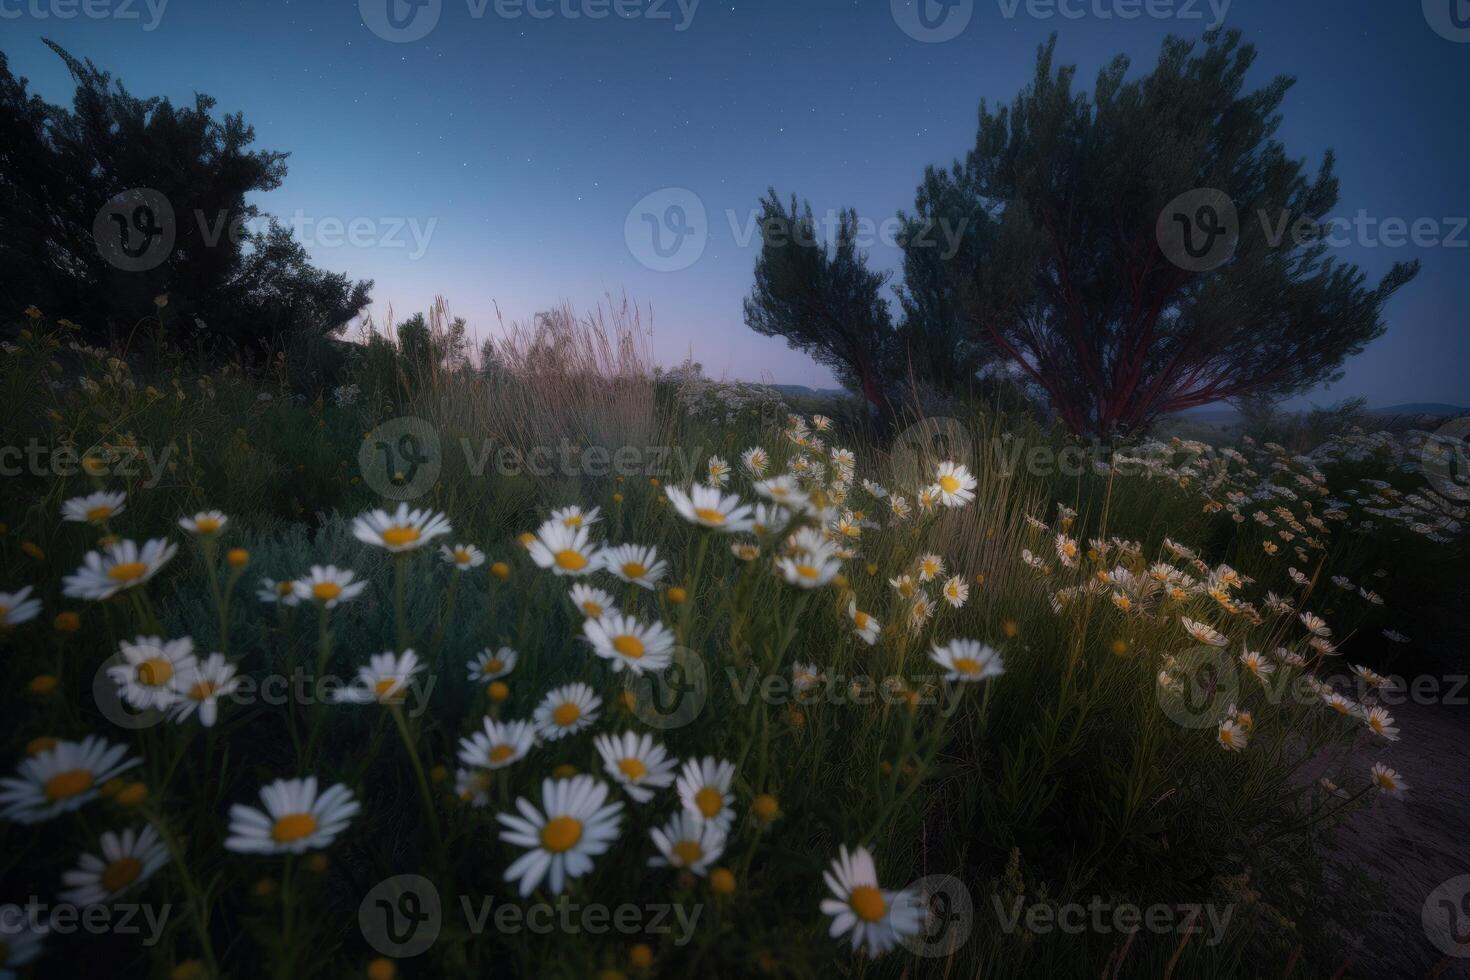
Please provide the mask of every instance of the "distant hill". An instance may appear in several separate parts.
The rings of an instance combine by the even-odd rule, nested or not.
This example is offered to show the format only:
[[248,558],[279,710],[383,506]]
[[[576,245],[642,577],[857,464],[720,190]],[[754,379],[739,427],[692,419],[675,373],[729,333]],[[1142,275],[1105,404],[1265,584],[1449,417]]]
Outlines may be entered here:
[[1456,406],[1440,403],[1408,403],[1370,409],[1370,413],[1378,415],[1425,415],[1449,418],[1470,414],[1470,408]]
[[766,386],[784,394],[796,397],[820,397],[824,398],[839,397],[845,397],[848,393],[843,389],[834,389],[830,388],[816,389],[807,386],[788,384],[773,384]]

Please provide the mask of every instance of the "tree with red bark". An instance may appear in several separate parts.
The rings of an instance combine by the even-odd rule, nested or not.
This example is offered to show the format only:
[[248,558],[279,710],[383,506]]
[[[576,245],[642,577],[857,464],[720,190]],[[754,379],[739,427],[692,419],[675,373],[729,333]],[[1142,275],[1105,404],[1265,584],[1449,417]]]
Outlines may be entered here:
[[961,167],[928,175],[972,193],[964,211],[989,216],[970,266],[955,273],[967,324],[1048,394],[1059,418],[1075,432],[1105,437],[1139,430],[1164,413],[1246,396],[1290,396],[1340,376],[1340,364],[1384,331],[1383,304],[1418,272],[1418,263],[1398,263],[1374,286],[1357,267],[1330,256],[1323,221],[1339,199],[1330,151],[1311,178],[1275,138],[1282,103],[1294,80],[1282,76],[1251,92],[1244,85],[1256,52],[1234,32],[1205,34],[1203,44],[1168,38],[1153,72],[1129,82],[1127,58],[1119,57],[1101,71],[1091,95],[1073,92],[1074,67],[1053,68],[1055,37],[1040,50],[1034,79],[1010,105],[993,112],[982,102],[976,144]]

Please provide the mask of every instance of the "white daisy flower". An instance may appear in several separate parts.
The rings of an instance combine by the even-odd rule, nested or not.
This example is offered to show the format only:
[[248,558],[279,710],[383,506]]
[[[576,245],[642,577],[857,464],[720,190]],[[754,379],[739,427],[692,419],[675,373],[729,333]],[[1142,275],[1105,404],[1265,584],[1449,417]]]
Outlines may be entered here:
[[944,574],[945,566],[943,558],[937,554],[929,553],[920,557],[917,564],[918,578],[920,582],[927,582],[932,581]]
[[590,543],[588,529],[584,526],[569,526],[560,521],[550,520],[541,525],[528,547],[528,554],[539,567],[551,569],[556,575],[582,576],[596,571],[599,567],[597,551]]
[[684,810],[714,824],[723,832],[728,832],[734,818],[732,784],[735,771],[734,763],[708,756],[700,760],[686,760],[676,783],[678,795]]
[[530,849],[506,869],[505,877],[508,882],[518,881],[521,898],[529,896],[545,878],[552,894],[560,894],[566,882],[586,874],[594,867],[592,858],[605,852],[619,834],[623,802],[607,803],[608,786],[590,776],[580,775],[568,779],[543,781],[541,811],[524,798],[518,798],[515,805],[520,814],[500,813],[495,816],[503,826],[500,837],[503,842]]
[[1370,778],[1372,782],[1384,795],[1393,796],[1399,796],[1408,790],[1408,785],[1396,771],[1382,763],[1375,763],[1370,769]]
[[726,832],[719,827],[688,812],[681,812],[673,815],[663,827],[655,827],[650,830],[650,836],[659,853],[648,860],[649,867],[668,867],[687,871],[700,876],[705,875],[710,865],[722,855],[726,845]]
[[1309,632],[1316,636],[1325,638],[1331,636],[1331,630],[1325,621],[1311,613],[1305,612],[1299,615],[1300,621]]
[[956,639],[945,645],[934,644],[931,650],[931,659],[947,671],[946,679],[951,681],[976,682],[999,676],[1005,672],[1001,654],[992,648],[975,640],[965,639]]
[[1267,677],[1276,670],[1275,665],[1266,659],[1261,653],[1247,650],[1243,650],[1239,658],[1240,663],[1253,675],[1264,683]]
[[77,809],[97,796],[99,787],[109,779],[140,764],[141,760],[127,757],[127,746],[112,744],[96,736],[87,736],[80,742],[64,740],[22,761],[18,767],[16,776],[0,779],[0,818],[26,824],[37,823]]
[[63,520],[72,522],[100,524],[121,513],[125,510],[126,493],[120,492],[98,491],[93,493],[67,500],[62,504],[61,515]]
[[775,503],[788,507],[796,507],[802,504],[804,497],[796,480],[788,474],[782,474],[775,477],[755,483],[754,490],[760,496]]
[[192,640],[186,637],[166,642],[160,638],[139,636],[132,642],[122,641],[118,648],[124,662],[107,668],[108,677],[118,685],[119,696],[130,706],[141,710],[169,708],[181,698],[176,684],[178,675],[191,671],[198,666]]
[[808,590],[827,585],[841,572],[842,563],[835,556],[834,550],[829,545],[813,551],[803,550],[791,556],[778,558],[775,563],[776,569],[788,583]]
[[815,664],[810,663],[794,662],[791,667],[792,685],[796,693],[804,694],[816,688],[821,682],[823,678],[821,671]]
[[187,532],[201,537],[216,534],[223,530],[228,522],[228,518],[223,512],[216,510],[210,510],[197,513],[191,517],[181,518],[178,522],[179,527]]
[[823,899],[820,905],[821,911],[833,919],[829,934],[835,938],[849,933],[853,950],[865,948],[873,959],[896,946],[902,939],[918,933],[924,922],[925,914],[920,899],[913,892],[885,890],[879,887],[874,861],[869,851],[860,845],[851,852],[843,845],[838,856],[823,876],[832,897]]
[[646,589],[653,589],[658,581],[663,578],[667,570],[667,562],[658,558],[656,547],[645,547],[634,544],[627,544],[605,549],[601,552],[601,563],[605,569],[624,582],[638,585]]
[[198,712],[200,723],[205,727],[212,727],[217,719],[219,699],[233,694],[240,686],[241,680],[237,675],[237,668],[222,653],[214,652],[202,661],[196,661],[179,669],[174,676],[174,686],[180,695],[171,712],[172,721],[181,722]]
[[585,618],[594,619],[618,612],[614,598],[604,590],[578,583],[571,588],[569,597]]
[[459,767],[456,771],[455,793],[460,799],[474,807],[481,808],[489,805],[490,799],[489,792],[493,784],[493,777],[490,771],[484,769]]
[[381,547],[394,554],[410,552],[430,543],[434,538],[450,533],[452,527],[446,516],[429,510],[410,509],[407,503],[400,503],[397,509],[391,514],[381,509],[375,509],[357,517],[353,524],[353,534],[365,543]]
[[42,607],[40,600],[30,598],[32,587],[26,586],[13,593],[0,593],[0,630],[7,630],[36,618]]
[[590,726],[597,718],[602,701],[586,683],[574,682],[554,689],[547,694],[535,710],[533,717],[538,734],[547,741],[553,741],[580,731]]
[[600,507],[595,506],[589,511],[585,511],[580,506],[572,505],[552,511],[548,520],[559,523],[566,527],[571,528],[587,527],[600,521]]
[[1399,729],[1394,725],[1394,719],[1384,707],[1374,707],[1365,712],[1364,719],[1367,726],[1376,734],[1381,736],[1390,741],[1397,741]]
[[791,512],[778,505],[763,503],[759,503],[755,506],[751,528],[752,533],[760,537],[778,534],[787,527],[791,520]]
[[260,580],[256,595],[257,599],[263,603],[270,604],[278,604],[290,607],[298,606],[300,600],[295,591],[295,582],[290,580],[278,581],[264,576]]
[[1228,641],[1226,637],[1206,624],[1195,621],[1187,617],[1180,616],[1181,624],[1185,630],[1192,638],[1201,643],[1212,646],[1223,647],[1227,645]]
[[339,703],[359,703],[402,704],[414,677],[425,669],[414,650],[406,649],[401,654],[390,651],[372,655],[368,665],[359,668],[354,682],[335,692],[333,699]]
[[963,506],[975,500],[976,479],[964,465],[952,462],[944,462],[937,468],[936,483],[939,493],[939,500],[944,506],[951,507]]
[[654,795],[654,790],[668,786],[674,783],[677,760],[670,757],[664,747],[656,742],[648,732],[638,735],[630,732],[619,735],[602,734],[594,737],[594,745],[602,759],[605,771],[637,803],[647,803]]
[[468,662],[468,679],[473,682],[488,683],[507,675],[514,669],[518,659],[518,652],[508,647],[502,647],[495,651],[485,648]]
[[145,881],[169,861],[169,853],[154,827],[145,824],[139,831],[129,827],[119,834],[104,830],[100,839],[102,857],[89,853],[82,853],[75,869],[63,872],[62,881],[68,887],[59,894],[59,901],[84,908],[109,903],[121,894]]
[[863,642],[870,646],[876,644],[881,632],[881,624],[877,618],[857,608],[856,599],[849,600],[848,616],[852,623],[856,634]]
[[901,521],[906,520],[911,514],[911,506],[905,497],[895,494],[889,498],[889,504],[892,515],[896,520]]
[[750,531],[752,523],[752,509],[750,505],[742,503],[737,496],[724,494],[718,488],[696,484],[687,492],[672,486],[666,489],[667,497],[681,517],[688,522],[727,533]]
[[261,854],[299,854],[329,846],[361,808],[346,785],[336,783],[318,795],[316,776],[299,779],[279,779],[263,787],[259,794],[265,810],[234,803],[230,809],[229,836],[224,843],[225,848],[238,853]]
[[309,574],[293,583],[293,594],[298,601],[311,601],[328,609],[334,609],[339,604],[356,598],[366,587],[366,581],[355,581],[355,572],[332,565],[324,566],[312,565]]
[[459,759],[468,766],[492,770],[507,766],[525,757],[535,745],[535,728],[529,721],[500,721],[484,718],[482,730],[459,740]]
[[459,571],[465,571],[482,566],[486,559],[484,553],[473,545],[465,544],[457,544],[453,546],[445,545],[440,548],[440,556],[443,561],[454,566]]
[[713,487],[724,487],[728,482],[731,470],[727,461],[722,456],[714,455],[708,459],[706,478],[706,485]]
[[962,608],[969,597],[969,585],[962,575],[954,575],[944,583],[941,594],[944,600],[954,608]]
[[671,662],[674,636],[660,621],[645,626],[629,615],[611,614],[598,619],[586,619],[583,624],[583,633],[592,646],[594,654],[609,661],[615,671],[626,668],[634,674],[661,670]]
[[768,453],[763,448],[753,447],[745,451],[741,457],[742,464],[751,475],[758,478],[763,477],[769,465],[770,459]]
[[75,573],[63,578],[63,594],[69,597],[93,600],[104,600],[124,589],[145,583],[176,555],[178,546],[163,539],[150,539],[141,548],[132,540],[121,540],[107,547],[103,552],[89,551],[84,558],[83,564]]
[[1249,738],[1245,728],[1235,720],[1227,718],[1220,722],[1217,732],[1217,740],[1222,747],[1229,751],[1240,752],[1247,746]]

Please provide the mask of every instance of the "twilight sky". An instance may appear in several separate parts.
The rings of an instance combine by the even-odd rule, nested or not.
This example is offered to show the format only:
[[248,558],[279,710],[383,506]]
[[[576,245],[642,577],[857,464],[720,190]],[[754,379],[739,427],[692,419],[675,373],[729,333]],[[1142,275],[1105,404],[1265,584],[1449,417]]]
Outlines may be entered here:
[[[659,361],[673,365],[690,352],[712,375],[826,386],[832,378],[807,358],[744,328],[741,311],[756,254],[755,205],[768,186],[808,198],[819,215],[849,205],[874,223],[872,264],[895,271],[899,255],[882,223],[911,204],[923,167],[963,156],[973,141],[979,100],[1008,101],[1032,74],[1036,46],[1056,31],[1062,61],[1078,64],[1086,86],[1114,53],[1151,67],[1165,34],[1199,35],[1219,14],[1258,46],[1257,83],[1284,71],[1297,76],[1281,133],[1290,153],[1315,163],[1329,146],[1338,152],[1342,197],[1335,214],[1353,223],[1339,252],[1376,278],[1395,261],[1418,257],[1425,268],[1388,306],[1389,333],[1348,365],[1343,382],[1304,401],[1365,395],[1374,406],[1417,400],[1470,404],[1466,284],[1470,277],[1470,197],[1464,177],[1470,149],[1463,98],[1470,89],[1470,3],[1465,0],[943,0],[374,0],[0,0],[0,48],[43,98],[69,102],[72,87],[59,60],[39,42],[44,35],[120,77],[134,93],[186,101],[199,90],[256,126],[257,147],[291,151],[287,183],[257,203],[299,229],[318,265],[376,281],[374,312],[412,313],[441,295],[482,334],[496,331],[495,305],[512,320],[567,300],[586,308],[610,290],[652,307]],[[1421,227],[1420,243],[1398,242],[1379,225],[1390,218]],[[331,223],[358,226],[349,242]]]

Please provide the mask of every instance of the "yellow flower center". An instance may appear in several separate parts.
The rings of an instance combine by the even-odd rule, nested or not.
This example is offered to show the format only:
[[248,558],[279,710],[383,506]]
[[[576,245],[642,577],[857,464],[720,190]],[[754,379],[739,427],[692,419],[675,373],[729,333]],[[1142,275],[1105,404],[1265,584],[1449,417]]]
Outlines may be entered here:
[[612,640],[612,646],[619,654],[630,659],[641,659],[645,652],[645,647],[642,641],[634,635],[619,635]]
[[195,523],[197,533],[206,534],[218,531],[221,526],[220,521],[214,518],[207,517],[199,519]]
[[214,695],[217,690],[217,686],[213,681],[205,680],[197,683],[192,686],[189,691],[189,697],[194,700],[199,701],[206,700]]
[[562,853],[574,847],[581,838],[583,829],[580,821],[571,817],[561,816],[549,820],[540,832],[543,848],[554,853]]
[[89,790],[93,785],[96,776],[89,770],[71,770],[56,774],[47,780],[44,786],[44,793],[47,799],[54,802],[74,797]]
[[378,681],[375,685],[375,694],[378,700],[384,700],[394,696],[397,689],[401,683],[400,678],[385,678]]
[[141,662],[137,669],[137,677],[140,683],[151,686],[161,686],[167,683],[173,676],[174,671],[171,662],[161,657],[154,657]]
[[854,618],[854,623],[857,629],[863,630],[867,629],[870,618],[868,614],[860,611],[855,613]]
[[640,578],[647,574],[648,570],[644,565],[636,561],[631,561],[624,564],[622,568],[624,575],[629,578]]
[[617,765],[618,769],[629,781],[636,782],[644,778],[648,771],[646,766],[641,759],[634,757],[627,757],[620,760]]
[[112,507],[105,505],[100,505],[88,509],[85,513],[87,520],[93,522],[100,522],[105,520],[111,516],[113,512]]
[[471,556],[469,552],[463,549],[459,549],[454,552],[454,557],[456,562],[462,564],[468,564],[471,560]]
[[702,848],[696,841],[682,840],[672,845],[671,851],[681,866],[690,866],[698,862],[703,856]]
[[337,599],[342,593],[342,586],[335,582],[323,581],[312,585],[312,594],[316,600],[325,602]]
[[275,589],[277,595],[282,597],[290,595],[294,589],[293,583],[289,581],[284,581],[276,584]]
[[581,710],[576,703],[566,702],[557,706],[551,715],[554,723],[561,727],[566,727],[576,722],[581,717]]
[[799,576],[805,579],[817,579],[820,575],[820,570],[814,566],[805,564],[801,564],[795,568]]
[[488,757],[489,761],[493,764],[497,764],[505,762],[511,758],[514,754],[514,748],[509,745],[495,745],[489,750]]
[[855,887],[851,892],[849,901],[854,913],[862,920],[870,923],[880,921],[886,912],[886,905],[878,888],[867,885]]
[[147,565],[142,562],[127,562],[115,565],[107,571],[108,576],[117,582],[132,582],[143,576],[147,570]]
[[311,813],[295,813],[277,819],[272,826],[271,835],[274,840],[279,843],[290,843],[304,839],[315,833],[318,828],[318,821]]
[[695,508],[695,515],[701,522],[712,525],[721,525],[725,523],[727,517],[721,512],[711,508]]
[[504,661],[497,657],[486,661],[482,668],[482,673],[486,675],[490,675],[498,673],[504,668]]
[[569,549],[556,552],[555,558],[556,564],[561,568],[568,571],[579,571],[585,568],[589,563],[589,559],[578,551]]
[[978,673],[982,667],[977,660],[967,657],[954,658],[953,665],[957,671],[968,674]]
[[394,547],[399,547],[407,545],[419,540],[421,533],[417,528],[396,526],[385,529],[381,534],[382,539],[387,546]]
[[585,615],[591,618],[600,618],[604,612],[604,608],[599,603],[592,601],[587,601],[582,604],[582,609]]
[[103,872],[100,877],[100,882],[103,888],[110,894],[116,893],[137,879],[143,870],[142,862],[133,857],[123,857],[111,863]]
[[571,528],[581,527],[584,522],[583,515],[575,514],[565,518],[563,522],[564,526]]
[[723,806],[723,798],[721,793],[713,787],[706,786],[697,792],[694,799],[697,809],[707,819],[712,819],[720,812]]

